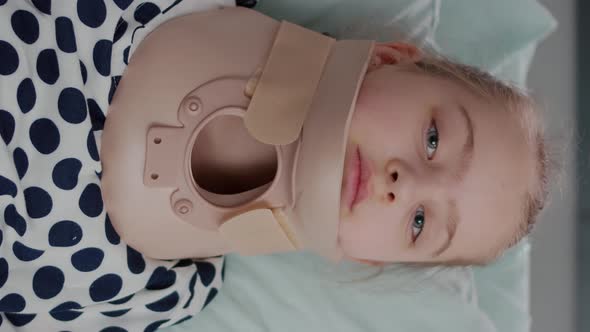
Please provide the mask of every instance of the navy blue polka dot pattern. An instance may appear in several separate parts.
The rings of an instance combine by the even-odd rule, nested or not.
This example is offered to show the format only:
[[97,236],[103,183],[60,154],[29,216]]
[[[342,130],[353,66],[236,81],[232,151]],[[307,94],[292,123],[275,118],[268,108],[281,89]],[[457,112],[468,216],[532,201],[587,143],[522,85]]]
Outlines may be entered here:
[[124,297],[118,300],[110,301],[109,303],[116,305],[118,305],[123,304],[128,302],[132,299],[134,295],[132,293],[131,295]]
[[80,21],[89,27],[96,28],[102,25],[106,18],[107,11],[105,4],[103,0],[77,0],[77,10]]
[[24,194],[26,203],[26,208],[28,215],[32,218],[41,218],[47,216],[51,211],[53,207],[53,202],[51,196],[43,189],[39,187],[29,187],[24,190]]
[[19,58],[16,49],[11,45],[7,42],[3,40],[0,40],[0,59],[3,59],[0,62],[0,75],[10,75],[14,73],[18,69],[19,63]]
[[14,33],[24,42],[28,44],[33,44],[39,37],[39,23],[35,16],[31,13],[27,11],[23,10],[18,10],[13,13],[11,19],[11,23]]
[[19,85],[17,89],[17,101],[19,106],[22,113],[27,113],[32,110],[35,104],[36,100],[36,91],[33,82],[30,78],[25,78]]
[[160,8],[155,4],[150,2],[146,2],[143,6],[138,6],[134,13],[134,17],[136,21],[144,25],[146,24],[150,21],[160,13]]
[[23,314],[9,313],[5,313],[5,315],[8,321],[12,324],[17,327],[21,327],[26,325],[30,323],[36,316],[36,314]]
[[12,198],[16,197],[17,192],[17,188],[15,184],[10,180],[0,175],[0,196],[4,195],[8,195],[14,197]]
[[4,213],[4,220],[7,225],[12,227],[21,238],[25,234],[27,227],[25,219],[20,215],[12,203],[5,208]]
[[120,238],[119,236],[114,229],[110,220],[109,216],[107,214],[105,222],[105,235],[109,243],[113,245],[118,245],[120,242]]
[[62,291],[64,285],[65,277],[62,271],[58,268],[54,266],[44,266],[37,270],[33,277],[33,284],[32,284],[34,293],[41,299],[49,299],[54,297]]
[[127,261],[128,267],[131,272],[135,274],[139,274],[143,272],[145,269],[146,264],[141,254],[132,248],[128,246],[127,247]]
[[60,50],[66,53],[73,53],[77,51],[77,46],[76,41],[73,24],[69,18],[65,17],[58,17],[55,21],[56,37],[56,41],[58,46]]
[[112,48],[112,41],[104,39],[98,41],[95,45],[93,51],[93,60],[95,67],[99,74],[106,76],[110,75],[111,56]]
[[11,142],[14,134],[15,128],[15,119],[11,114],[6,111],[0,109],[0,135],[7,146]]
[[72,255],[71,260],[72,265],[79,271],[84,272],[88,272],[96,270],[101,264],[104,258],[104,253],[102,249],[96,248],[87,248],[78,251]]
[[109,107],[135,46],[156,27],[169,19],[197,11],[215,8],[217,1],[226,4],[227,0],[196,1],[174,0],[73,0],[75,5],[63,6],[60,1],[44,0],[12,1],[0,0],[0,96],[0,132],[0,202],[0,244],[4,250],[0,250],[0,329],[42,331],[72,330],[97,331],[151,331],[173,325],[196,315],[210,301],[221,285],[223,256],[204,259],[211,264],[198,266],[191,260],[156,260],[145,257],[122,240],[114,228],[102,199],[101,188],[102,167],[99,152],[103,130]]
[[92,300],[96,302],[101,302],[109,300],[115,297],[121,290],[123,281],[122,281],[121,277],[115,274],[107,274],[100,277],[94,281],[91,285],[89,289],[89,294]]
[[194,263],[192,259],[182,259],[178,261],[172,268],[184,267],[192,265]]
[[207,296],[206,300],[204,304],[204,307],[206,307],[216,296],[218,292],[216,288],[212,288],[209,292]]
[[26,307],[26,302],[24,298],[20,295],[15,293],[11,293],[4,296],[0,301],[0,312],[21,312]]
[[130,311],[132,309],[123,309],[121,310],[109,311],[105,312],[101,312],[101,314],[102,314],[109,317],[119,317],[124,315]]
[[96,217],[101,214],[103,209],[103,205],[100,188],[97,184],[91,183],[86,186],[81,195],[79,201],[79,206],[82,212],[86,215],[90,217]]
[[29,164],[27,155],[24,150],[20,148],[16,148],[13,153],[13,157],[15,165],[19,178],[20,179],[22,179],[25,175],[28,169]]
[[30,138],[33,145],[40,153],[44,154],[48,154],[52,153],[57,149],[59,145],[61,140],[59,131],[57,127],[53,121],[45,118],[36,120],[31,126],[29,132]]
[[123,10],[127,9],[134,0],[114,0],[115,3],[119,8]]
[[59,67],[57,59],[57,55],[54,49],[45,49],[38,54],[36,65],[37,72],[42,81],[50,85],[55,84],[60,76]]
[[87,76],[88,76],[86,67],[82,61],[80,61],[80,71],[82,78],[83,84],[86,84],[87,80]]
[[91,118],[92,128],[93,132],[94,131],[102,130],[104,126],[105,121],[105,117],[100,107],[94,99],[88,99],[87,101],[89,113]]
[[69,87],[62,90],[59,96],[58,103],[58,109],[60,114],[64,120],[68,122],[73,124],[77,124],[83,122],[86,118],[87,114],[86,103],[84,96],[81,91],[75,88]]
[[51,0],[32,0],[32,2],[37,9],[41,12],[48,15],[51,15]]
[[165,319],[167,320],[162,320],[154,322],[148,325],[144,330],[144,332],[153,332],[157,330],[161,325],[169,321],[169,319]]
[[113,39],[113,43],[116,43],[125,33],[127,29],[128,25],[128,23],[124,20],[122,18],[118,20],[117,26],[114,35]]
[[99,154],[95,139],[94,132],[90,130],[87,137],[87,149],[90,156],[93,160],[98,161],[99,161]]
[[0,288],[2,288],[7,280],[8,279],[9,271],[9,267],[7,262],[6,259],[2,258],[0,258]]
[[99,331],[102,332],[127,332],[127,330],[123,328],[115,326],[112,326],[105,328]]
[[70,190],[75,188],[78,182],[78,178],[80,171],[82,167],[82,163],[78,159],[74,158],[68,158],[58,162],[55,166],[52,173],[52,179],[55,185],[59,188],[65,190]]
[[83,236],[83,232],[81,227],[77,223],[67,220],[56,222],[49,230],[48,237],[48,243],[53,247],[70,247],[75,245],[79,243]]
[[196,262],[197,268],[198,273],[201,280],[204,285],[206,286],[210,285],[212,281],[213,281],[216,274],[216,270],[214,265],[208,262]]
[[110,87],[108,99],[109,103],[111,103],[113,97],[121,77],[122,76],[115,76],[111,78],[111,85]]
[[155,270],[154,270],[145,288],[151,290],[157,290],[164,289],[170,287],[175,283],[176,279],[176,275],[175,271],[171,270],[167,270],[167,269],[163,267],[159,267]]
[[191,278],[189,283],[190,295],[183,307],[183,308],[187,308],[191,305],[195,292],[194,288],[196,284],[198,273],[195,271]]
[[129,57],[130,47],[126,47],[128,48],[125,48],[123,55],[123,60],[125,64],[128,64],[129,60]]
[[238,6],[250,8],[254,8],[257,4],[258,0],[236,0],[236,5]]
[[179,296],[177,292],[175,291],[170,294],[152,303],[146,305],[147,308],[152,311],[157,312],[162,312],[171,310],[177,305],[179,300]]
[[61,304],[52,309],[49,313],[55,319],[61,321],[71,321],[79,317],[83,313],[77,310],[82,309],[81,305],[76,302],[70,301]]

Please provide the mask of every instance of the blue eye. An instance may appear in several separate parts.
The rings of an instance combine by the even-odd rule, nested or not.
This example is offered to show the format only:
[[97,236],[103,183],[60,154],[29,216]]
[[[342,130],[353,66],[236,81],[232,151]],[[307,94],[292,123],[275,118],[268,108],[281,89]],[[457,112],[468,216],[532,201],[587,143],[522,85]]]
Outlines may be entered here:
[[433,158],[436,151],[439,145],[439,135],[438,130],[436,126],[436,123],[433,119],[427,132],[426,137],[426,144],[427,156],[430,161]]
[[411,226],[412,228],[412,233],[413,241],[417,241],[416,240],[420,235],[424,227],[425,223],[425,214],[424,209],[423,207],[419,207],[416,212]]

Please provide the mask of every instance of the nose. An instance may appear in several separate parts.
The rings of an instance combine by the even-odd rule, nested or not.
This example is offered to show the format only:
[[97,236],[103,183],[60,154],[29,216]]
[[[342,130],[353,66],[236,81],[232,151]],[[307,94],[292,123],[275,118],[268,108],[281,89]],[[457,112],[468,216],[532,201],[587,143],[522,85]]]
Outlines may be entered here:
[[402,200],[411,200],[413,195],[414,181],[415,176],[409,167],[402,161],[398,159],[392,159],[386,164],[385,175],[385,197],[386,201],[391,202]]

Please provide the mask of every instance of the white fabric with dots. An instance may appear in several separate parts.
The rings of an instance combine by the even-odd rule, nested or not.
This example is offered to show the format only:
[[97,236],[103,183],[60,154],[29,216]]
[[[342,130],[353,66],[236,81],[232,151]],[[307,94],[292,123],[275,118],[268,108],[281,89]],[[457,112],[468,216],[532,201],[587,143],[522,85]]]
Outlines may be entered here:
[[99,153],[100,136],[109,103],[127,63],[131,46],[161,23],[174,17],[219,6],[234,6],[231,0],[53,0],[0,0],[0,331],[49,331],[66,330],[89,331],[150,331],[185,320],[196,314],[215,297],[222,283],[223,257],[218,257],[194,262],[190,260],[159,261],[146,258],[123,242],[113,229],[103,206],[100,185],[101,167]]

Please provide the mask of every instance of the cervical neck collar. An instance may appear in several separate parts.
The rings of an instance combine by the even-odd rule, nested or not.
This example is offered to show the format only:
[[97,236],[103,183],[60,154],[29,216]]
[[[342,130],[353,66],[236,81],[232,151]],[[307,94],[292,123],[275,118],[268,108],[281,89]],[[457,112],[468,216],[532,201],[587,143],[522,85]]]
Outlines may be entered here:
[[[102,153],[103,169],[103,193],[114,227],[140,250],[157,253],[151,244],[156,236],[161,244],[163,237],[177,248],[164,255],[156,254],[151,256],[180,257],[198,252],[191,248],[200,245],[181,234],[190,231],[210,232],[221,236],[231,251],[252,255],[300,249],[308,249],[332,260],[340,259],[342,254],[338,244],[338,233],[341,183],[348,131],[357,96],[374,45],[373,41],[338,41],[287,22],[278,23],[256,12],[241,8],[228,8],[205,15],[191,15],[193,20],[208,21],[213,32],[215,27],[227,30],[218,20],[237,20],[265,31],[267,52],[260,56],[255,66],[250,62],[235,66],[221,61],[217,62],[194,51],[195,46],[184,43],[170,44],[168,30],[179,34],[191,29],[191,21],[185,17],[167,23],[146,38],[134,53],[127,72],[152,71],[156,78],[171,81],[194,81],[193,86],[185,96],[178,99],[179,91],[173,85],[153,91],[145,83],[146,75],[124,76],[113,102],[103,135]],[[241,119],[248,135],[262,146],[271,145],[276,152],[276,172],[272,182],[239,193],[221,194],[205,190],[195,178],[195,160],[206,150],[220,150],[220,146],[204,147],[207,143],[200,142],[206,129],[210,138],[228,127],[210,125],[228,116]],[[148,52],[161,52],[162,47],[175,47],[173,54],[187,52],[197,55],[192,60],[200,63],[211,61],[207,68],[188,76],[174,78],[176,70],[165,70],[159,63],[162,56],[150,56]],[[151,203],[143,205],[141,212],[133,212],[137,207],[120,200],[120,190]],[[229,34],[213,33],[211,46],[231,43],[235,36],[226,42]],[[131,155],[140,158],[142,169],[123,166]],[[161,97],[155,106],[152,98],[140,98],[148,91]],[[190,61],[184,66],[191,67],[191,58],[180,56],[176,61]],[[161,210],[167,210],[166,220],[154,220],[163,216]],[[247,146],[244,139],[234,142]],[[138,230],[147,225],[149,232]],[[219,52],[228,51],[227,47],[220,47]],[[141,224],[130,219],[142,218]],[[156,231],[163,226],[167,232]]]

